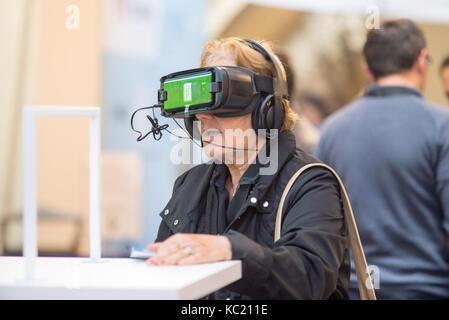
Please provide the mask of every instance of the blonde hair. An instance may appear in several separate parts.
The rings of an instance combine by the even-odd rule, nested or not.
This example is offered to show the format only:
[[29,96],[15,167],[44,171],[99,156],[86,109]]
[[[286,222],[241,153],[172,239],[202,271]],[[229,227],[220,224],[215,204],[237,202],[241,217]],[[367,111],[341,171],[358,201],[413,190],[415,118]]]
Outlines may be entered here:
[[[271,62],[266,59],[261,53],[252,48],[240,38],[234,37],[230,37],[210,41],[205,44],[201,57],[200,66],[203,67],[207,65],[216,59],[222,57],[227,58],[231,57],[235,59],[237,66],[244,67],[256,73],[270,76],[276,79],[276,73]],[[285,109],[285,119],[282,131],[293,129],[298,118],[298,115],[291,109],[289,101],[286,99],[282,98]],[[272,54],[275,54],[274,46],[270,43],[266,41],[258,41],[266,50]]]

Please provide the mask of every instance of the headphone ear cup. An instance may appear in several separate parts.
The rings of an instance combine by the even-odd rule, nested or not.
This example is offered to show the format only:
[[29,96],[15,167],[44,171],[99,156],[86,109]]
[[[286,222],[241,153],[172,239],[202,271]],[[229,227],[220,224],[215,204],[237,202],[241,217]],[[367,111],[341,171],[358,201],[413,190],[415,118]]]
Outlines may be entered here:
[[269,109],[272,109],[272,105],[270,105],[270,101],[273,101],[274,95],[270,94],[265,97],[261,102],[259,106],[257,106],[253,112],[252,123],[253,123],[253,127],[256,132],[259,129],[263,130],[270,129],[272,124],[273,118],[272,111]]
[[265,129],[269,130],[270,129],[276,129],[276,123],[277,117],[276,108],[276,100],[275,96],[271,95],[270,99],[266,102],[263,110],[262,111],[262,120],[264,123]]
[[281,97],[275,97],[275,102],[272,109],[273,109],[274,117],[273,122],[273,126],[272,128],[276,129],[279,131],[281,131],[284,125],[286,113],[285,114],[285,109],[284,104]]
[[264,98],[259,106],[254,109],[253,113],[252,122],[254,130],[257,132],[258,129],[266,130],[273,129],[281,130],[283,126],[285,119],[285,114],[282,99],[272,94],[270,94]]

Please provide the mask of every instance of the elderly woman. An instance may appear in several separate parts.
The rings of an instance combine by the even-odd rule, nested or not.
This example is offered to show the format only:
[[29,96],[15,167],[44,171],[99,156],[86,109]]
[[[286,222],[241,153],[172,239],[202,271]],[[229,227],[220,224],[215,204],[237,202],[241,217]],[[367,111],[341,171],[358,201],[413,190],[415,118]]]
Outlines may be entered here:
[[[320,161],[295,147],[295,138],[292,132],[297,116],[290,108],[288,101],[283,97],[283,124],[279,134],[275,137],[277,145],[275,174],[260,174],[264,166],[259,159],[259,155],[271,146],[270,138],[262,137],[254,131],[254,112],[234,117],[220,117],[208,112],[196,114],[205,151],[214,161],[196,166],[178,177],[174,185],[172,197],[161,214],[162,220],[156,241],[147,248],[158,253],[146,262],[151,265],[186,265],[235,259],[242,260],[242,279],[210,295],[210,299],[347,299],[350,264],[348,246],[338,183],[332,173],[323,168],[314,167],[306,171],[297,179],[285,200],[280,240],[274,242],[273,236],[277,209],[283,190],[291,177],[301,166]],[[253,45],[239,38],[228,38],[209,42],[205,45],[201,59],[201,66],[237,66],[247,68],[255,73],[276,78],[276,72],[272,63]],[[266,43],[258,43],[272,55],[274,50]],[[245,134],[239,135],[234,133],[252,132],[256,140]],[[228,132],[234,132],[232,139],[227,139]],[[223,141],[233,141],[232,146]]]

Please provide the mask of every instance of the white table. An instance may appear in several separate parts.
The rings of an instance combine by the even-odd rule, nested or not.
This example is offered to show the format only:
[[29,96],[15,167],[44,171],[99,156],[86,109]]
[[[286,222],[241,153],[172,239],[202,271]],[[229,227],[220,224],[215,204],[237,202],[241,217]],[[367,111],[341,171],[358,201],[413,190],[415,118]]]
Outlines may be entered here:
[[87,258],[62,258],[38,257],[35,266],[36,280],[24,280],[24,257],[0,257],[0,299],[197,299],[205,296],[241,278],[241,261],[230,261],[188,266],[148,266],[144,260],[109,258],[103,259],[99,262],[92,262]]
[[[192,266],[172,266],[158,267],[146,265],[144,260],[124,259],[101,259],[101,240],[99,198],[99,184],[100,168],[99,163],[100,141],[100,110],[97,106],[92,108],[82,107],[30,106],[23,109],[23,150],[24,216],[23,220],[24,248],[24,257],[0,257],[0,299],[199,299],[241,278],[241,261],[231,261]],[[51,258],[37,257],[37,190],[35,124],[39,117],[90,117],[90,177],[89,181],[90,199],[90,258]]]

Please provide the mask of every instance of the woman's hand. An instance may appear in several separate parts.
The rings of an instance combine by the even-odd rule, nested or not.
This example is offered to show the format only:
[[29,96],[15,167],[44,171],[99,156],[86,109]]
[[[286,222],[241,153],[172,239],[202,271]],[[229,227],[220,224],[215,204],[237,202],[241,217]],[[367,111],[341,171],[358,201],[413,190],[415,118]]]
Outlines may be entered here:
[[231,244],[227,237],[215,235],[201,234],[186,234],[178,233],[163,241],[147,245],[148,250],[157,252],[157,254],[146,261],[150,265],[189,265],[196,264],[219,261],[231,260],[232,254]]

